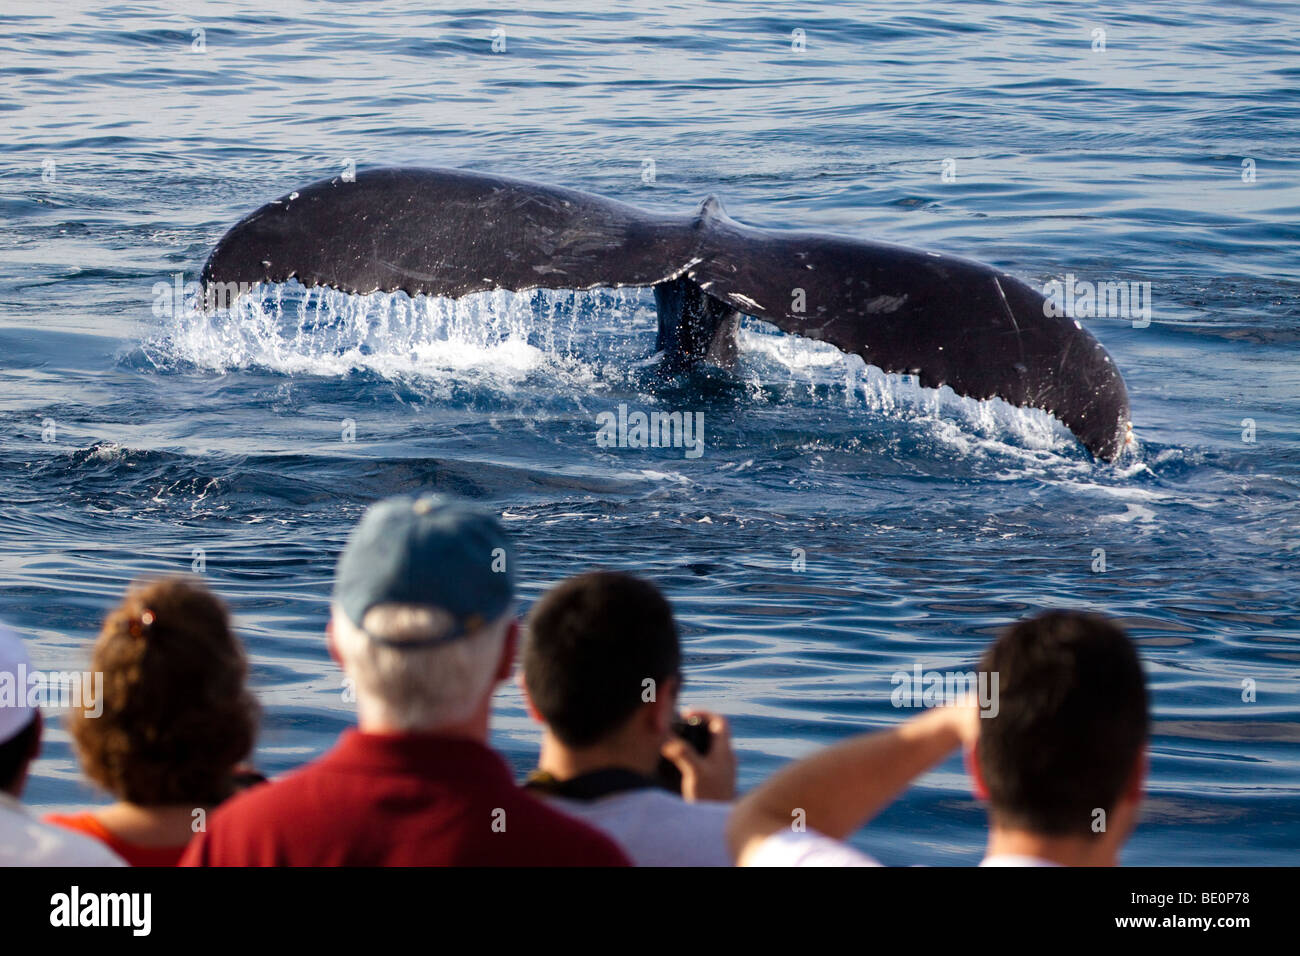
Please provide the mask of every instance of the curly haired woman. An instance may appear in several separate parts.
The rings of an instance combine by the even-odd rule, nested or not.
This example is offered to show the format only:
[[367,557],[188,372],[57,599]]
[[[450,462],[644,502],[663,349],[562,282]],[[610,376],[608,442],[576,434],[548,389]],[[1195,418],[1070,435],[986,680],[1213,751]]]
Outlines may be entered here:
[[240,787],[240,763],[253,748],[258,708],[246,685],[247,661],[223,603],[196,580],[174,577],[132,586],[119,606],[108,614],[92,651],[92,669],[103,674],[102,715],[93,718],[76,708],[67,720],[84,773],[117,799],[110,805],[70,815],[49,815],[46,820],[96,837],[133,866],[173,866],[209,811]]

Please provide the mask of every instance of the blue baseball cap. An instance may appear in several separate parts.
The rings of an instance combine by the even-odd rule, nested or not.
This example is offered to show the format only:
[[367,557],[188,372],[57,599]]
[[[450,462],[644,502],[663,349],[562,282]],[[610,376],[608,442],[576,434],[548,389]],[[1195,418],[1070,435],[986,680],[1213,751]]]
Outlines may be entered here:
[[437,495],[391,497],[370,507],[354,530],[336,567],[333,599],[354,626],[362,630],[366,613],[377,605],[396,603],[425,606],[448,619],[439,636],[423,641],[380,641],[390,646],[405,648],[441,645],[464,637],[503,615],[514,599],[514,581],[508,554],[509,542],[497,517],[455,498]]

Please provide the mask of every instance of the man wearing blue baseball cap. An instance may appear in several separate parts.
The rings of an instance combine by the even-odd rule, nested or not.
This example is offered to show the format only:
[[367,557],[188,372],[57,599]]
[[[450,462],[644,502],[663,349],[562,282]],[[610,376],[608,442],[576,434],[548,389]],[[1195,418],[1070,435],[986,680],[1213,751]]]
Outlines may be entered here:
[[509,542],[496,518],[463,502],[440,496],[390,498],[372,507],[354,530],[336,570],[328,644],[355,692],[359,727],[346,731],[330,752],[280,781],[251,789],[224,804],[190,845],[181,865],[593,865],[627,865],[623,853],[605,836],[543,804],[515,785],[505,764],[487,745],[492,692],[512,671],[518,636]]

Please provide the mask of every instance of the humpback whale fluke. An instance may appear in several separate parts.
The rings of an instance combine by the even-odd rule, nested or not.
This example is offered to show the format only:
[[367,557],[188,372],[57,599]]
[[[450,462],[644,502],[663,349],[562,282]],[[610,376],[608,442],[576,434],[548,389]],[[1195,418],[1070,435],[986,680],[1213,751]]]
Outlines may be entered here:
[[233,226],[217,244],[202,271],[207,296],[234,283],[299,281],[349,292],[401,291],[453,298],[485,290],[578,289],[633,286],[652,287],[659,311],[658,347],[671,367],[703,360],[725,365],[735,356],[735,332],[742,314],[768,321],[783,331],[825,341],[887,372],[914,373],[923,387],[949,386],[959,395],[1042,409],[1059,418],[1096,457],[1114,461],[1124,449],[1130,431],[1127,389],[1110,356],[1091,334],[1072,318],[1047,314],[1044,295],[1006,273],[972,261],[886,244],[806,232],[766,230],[737,223],[711,195],[690,216],[662,214],[575,190],[461,170],[389,168],[314,183],[260,208]]

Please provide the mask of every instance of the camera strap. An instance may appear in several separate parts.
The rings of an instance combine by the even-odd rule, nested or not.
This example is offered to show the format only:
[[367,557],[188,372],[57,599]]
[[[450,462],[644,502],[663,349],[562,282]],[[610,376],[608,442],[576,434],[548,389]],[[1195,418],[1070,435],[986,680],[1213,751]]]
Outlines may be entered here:
[[561,781],[545,771],[538,770],[533,772],[524,783],[524,788],[537,792],[582,801],[590,801],[621,792],[650,788],[655,788],[659,786],[653,779],[624,768],[609,768],[594,771]]

